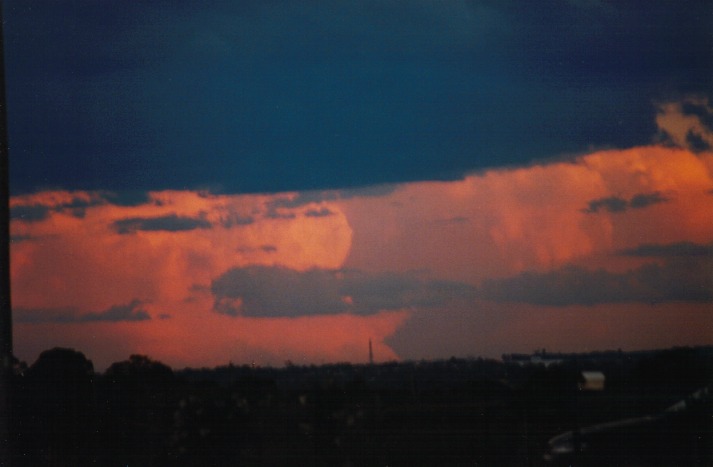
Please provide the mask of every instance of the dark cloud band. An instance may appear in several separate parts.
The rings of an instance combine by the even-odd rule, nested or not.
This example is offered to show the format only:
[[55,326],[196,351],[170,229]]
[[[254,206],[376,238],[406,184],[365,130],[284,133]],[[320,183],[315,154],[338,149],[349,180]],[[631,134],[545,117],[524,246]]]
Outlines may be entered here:
[[137,231],[167,231],[172,232],[211,228],[211,223],[204,219],[180,216],[173,214],[171,215],[156,217],[135,217],[118,220],[113,223],[113,228],[120,234],[126,234],[133,233]]
[[630,208],[633,209],[642,209],[656,204],[668,202],[671,200],[659,192],[641,193],[633,195],[630,200],[616,196],[605,197],[592,200],[588,203],[588,207],[582,211],[586,213],[596,213],[602,210],[612,213],[620,213],[625,211]]
[[592,305],[612,303],[647,303],[680,302],[709,303],[713,302],[713,282],[710,278],[710,272],[713,265],[712,261],[687,261],[686,264],[670,262],[662,264],[650,263],[624,273],[613,273],[602,269],[590,270],[576,266],[569,266],[545,273],[525,272],[509,278],[483,281],[480,293],[486,299],[503,302],[516,302],[547,306]]
[[150,320],[152,318],[147,311],[142,308],[142,302],[137,299],[127,304],[113,306],[106,310],[99,312],[93,312],[82,314],[70,309],[55,310],[49,309],[26,309],[22,308],[14,310],[14,321],[18,323],[28,323],[32,324],[47,323],[69,324],[74,323],[107,322],[134,322]]
[[[420,180],[451,180],[477,169],[525,163],[597,147],[627,147],[648,143],[656,132],[653,102],[688,93],[709,94],[712,70],[709,2],[672,3],[539,1],[531,2],[477,0],[465,2],[338,0],[326,6],[320,2],[216,1],[199,5],[185,1],[163,2],[8,0],[5,11],[7,85],[13,193],[26,193],[49,187],[134,193],[141,197],[146,190],[207,188],[225,192],[271,192],[352,188]],[[710,121],[700,108],[689,106],[685,111]],[[116,203],[137,203],[131,196],[114,198]]]
[[410,273],[387,273],[373,274],[352,270],[334,270],[314,269],[302,272],[282,267],[252,266],[232,269],[213,281],[211,290],[215,298],[214,310],[222,314],[262,317],[318,315],[345,313],[367,315],[386,310],[435,307],[455,300],[472,298],[476,292],[472,286],[456,282],[427,280]]

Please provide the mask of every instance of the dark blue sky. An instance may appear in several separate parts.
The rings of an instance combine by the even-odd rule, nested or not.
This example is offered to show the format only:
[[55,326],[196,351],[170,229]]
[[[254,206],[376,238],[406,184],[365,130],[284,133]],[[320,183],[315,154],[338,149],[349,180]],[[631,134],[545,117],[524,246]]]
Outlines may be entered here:
[[655,135],[655,102],[691,94],[713,94],[713,1],[541,1],[337,1],[333,2],[231,1],[90,1],[10,0],[4,4],[12,193],[54,188],[135,191],[163,189],[206,188],[220,192],[253,192],[354,187],[389,182],[457,178],[478,168],[522,164],[599,147],[626,147],[651,142]]

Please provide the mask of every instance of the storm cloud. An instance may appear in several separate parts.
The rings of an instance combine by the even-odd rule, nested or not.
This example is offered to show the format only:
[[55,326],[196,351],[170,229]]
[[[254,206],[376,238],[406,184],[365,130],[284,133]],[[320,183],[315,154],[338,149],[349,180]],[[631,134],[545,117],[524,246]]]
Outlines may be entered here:
[[[482,168],[521,164],[598,147],[627,147],[648,143],[655,132],[653,103],[677,94],[710,93],[711,60],[710,9],[709,2],[687,2],[685,8],[673,3],[543,1],[535,3],[478,0],[466,2],[339,0],[325,5],[320,2],[219,1],[198,5],[188,1],[159,2],[12,0],[5,6],[6,58],[13,193],[26,193],[45,187],[134,192],[167,189],[204,189],[233,193],[336,189],[423,180],[452,180]],[[700,114],[693,106],[685,111]]]

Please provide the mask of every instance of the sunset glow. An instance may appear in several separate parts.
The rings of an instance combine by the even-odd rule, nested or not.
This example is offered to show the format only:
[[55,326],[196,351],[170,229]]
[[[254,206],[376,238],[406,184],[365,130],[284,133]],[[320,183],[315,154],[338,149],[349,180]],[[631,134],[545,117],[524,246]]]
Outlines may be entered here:
[[[566,305],[554,308],[499,304],[483,299],[483,280],[514,277],[523,272],[538,274],[575,264],[587,269],[625,273],[657,259],[621,254],[644,245],[696,244],[710,251],[713,234],[713,210],[711,153],[697,154],[679,149],[652,146],[594,153],[573,160],[513,169],[490,170],[450,182],[425,182],[396,185],[380,196],[345,196],[329,192],[297,194],[253,195],[209,195],[188,191],[153,192],[142,204],[127,207],[113,204],[99,192],[40,192],[13,198],[12,279],[19,355],[33,355],[49,343],[87,349],[101,366],[130,353],[147,353],[178,366],[216,364],[229,360],[278,365],[289,359],[294,362],[365,361],[367,341],[373,339],[379,360],[419,356],[412,344],[399,344],[409,331],[439,316],[469,331],[463,336],[440,324],[428,330],[436,342],[452,341],[443,348],[421,341],[424,356],[445,357],[449,352],[496,356],[499,351],[545,345],[566,350],[618,346],[640,347],[708,343],[709,299],[689,303],[633,304]],[[274,317],[227,316],[216,312],[215,281],[225,272],[256,265],[295,271],[295,277],[310,271],[358,270],[367,276],[389,273],[396,284],[380,290],[368,282],[352,286],[337,275],[336,287],[357,287],[332,307],[318,311],[305,302],[298,310],[276,310]],[[420,290],[426,295],[434,280],[455,291],[429,302],[398,293],[418,270]],[[358,311],[365,296],[369,293],[378,308]],[[310,300],[304,285],[296,284],[295,300]],[[257,295],[251,303],[267,299]]]
[[636,2],[558,1],[544,2],[334,2],[328,7],[311,3],[231,2],[154,4],[150,2],[39,2],[8,1],[4,10],[11,198],[11,273],[14,350],[20,360],[32,362],[42,350],[62,345],[84,351],[99,370],[132,354],[144,354],[174,367],[234,364],[276,365],[368,360],[370,340],[376,361],[479,356],[498,358],[505,352],[605,350],[713,344],[713,97],[709,3],[699,2],[680,9],[665,2],[643,7]]

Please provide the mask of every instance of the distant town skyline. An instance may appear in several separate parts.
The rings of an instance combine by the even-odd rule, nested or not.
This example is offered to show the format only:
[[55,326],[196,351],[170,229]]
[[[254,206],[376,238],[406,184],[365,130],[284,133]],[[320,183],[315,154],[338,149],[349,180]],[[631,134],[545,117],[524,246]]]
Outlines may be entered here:
[[11,187],[11,265],[15,354],[30,362],[47,347],[72,347],[85,353],[99,369],[139,352],[175,367],[250,362],[266,365],[352,361],[385,360],[499,355],[539,349],[570,352],[621,348],[625,350],[713,344],[713,124],[710,1],[686,2],[686,8],[666,2],[547,1],[543,4],[479,1],[428,2],[231,2],[82,2],[8,1],[4,6]]

